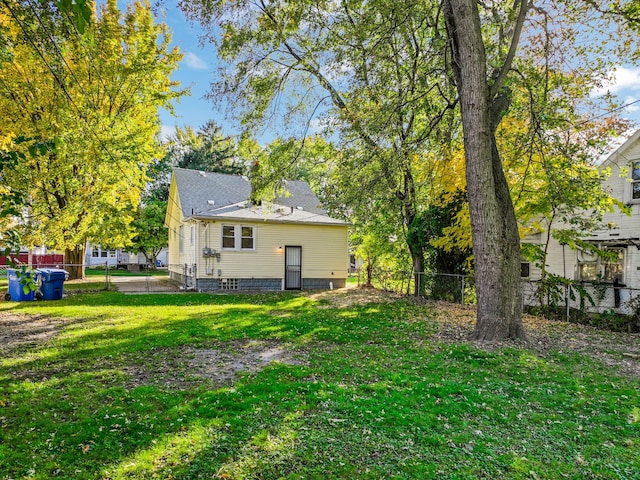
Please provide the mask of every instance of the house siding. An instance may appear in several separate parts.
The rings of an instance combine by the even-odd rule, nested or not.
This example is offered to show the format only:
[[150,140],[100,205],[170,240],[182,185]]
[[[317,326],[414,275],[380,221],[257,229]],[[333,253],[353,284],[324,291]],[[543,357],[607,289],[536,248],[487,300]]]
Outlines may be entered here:
[[[286,246],[302,246],[302,268],[303,288],[329,288],[329,282],[333,281],[336,288],[344,285],[348,268],[348,230],[345,225],[335,226],[237,222],[202,222],[199,227],[198,286],[204,289],[217,289],[218,278],[240,279],[239,289],[282,289],[284,273],[284,250]],[[222,225],[252,226],[255,230],[255,250],[230,250],[221,248],[221,233]],[[214,249],[219,255],[206,257],[201,253],[204,248]],[[213,280],[206,283],[206,279]]]
[[[603,187],[614,198],[626,205],[630,211],[630,216],[623,212],[616,206],[613,212],[604,213],[602,229],[590,232],[590,236],[584,239],[614,246],[618,243],[627,246],[621,247],[624,252],[624,284],[628,287],[636,289],[640,288],[640,249],[632,243],[640,244],[636,239],[640,238],[640,199],[632,199],[631,181],[631,165],[635,162],[640,161],[640,131],[635,136],[609,157],[602,165],[602,170],[611,172],[603,182]],[[579,253],[566,246],[564,247],[552,238],[549,243],[546,263],[548,272],[574,280],[579,280]],[[546,233],[542,233],[539,238],[534,240],[530,237],[525,238],[522,242],[537,243],[543,246],[547,239]],[[560,223],[554,223],[553,230],[568,227]],[[540,273],[538,269],[535,275],[531,275],[532,280],[540,279]]]
[[170,188],[169,200],[167,208],[167,213],[165,219],[165,224],[168,228],[168,268],[171,278],[179,279],[175,276],[184,274],[181,267],[181,258],[179,250],[179,239],[178,237],[179,227],[183,221],[183,217],[179,198],[175,184],[171,183]]
[[[308,186],[303,182],[292,182],[294,196],[283,200],[291,204],[272,209],[259,206],[249,209],[239,203],[238,191],[246,187],[245,180],[223,175],[177,169],[173,173],[165,222],[169,229],[169,270],[171,278],[189,287],[207,291],[228,290],[280,290],[284,289],[285,265],[285,251],[287,246],[302,246],[302,261],[301,266],[302,288],[324,288],[344,286],[349,266],[348,245],[348,225],[327,216]],[[253,249],[222,249],[222,229],[223,225],[248,226],[253,227]],[[205,254],[203,249],[214,250],[214,254]],[[236,245],[241,244],[241,238],[236,236]]]

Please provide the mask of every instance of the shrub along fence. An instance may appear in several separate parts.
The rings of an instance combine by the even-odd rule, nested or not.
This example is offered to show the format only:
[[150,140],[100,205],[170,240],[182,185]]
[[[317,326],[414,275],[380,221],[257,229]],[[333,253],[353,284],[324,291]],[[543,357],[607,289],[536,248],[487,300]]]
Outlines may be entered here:
[[640,289],[631,288],[611,283],[580,282],[557,277],[544,281],[523,281],[523,303],[526,308],[534,313],[543,315],[550,318],[562,318],[572,322],[588,324],[617,331],[640,332]]
[[[522,280],[524,310],[553,319],[563,319],[571,322],[591,325],[615,331],[640,332],[640,290],[610,283],[592,283],[580,282],[558,277],[550,277],[546,282]],[[416,295],[422,298],[446,301],[461,304],[476,304],[476,292],[474,276],[446,274],[430,272],[396,272],[380,269],[374,270],[372,276],[373,287],[408,295]],[[359,284],[364,283],[363,272],[359,272]],[[421,286],[416,289],[416,281]]]
[[[470,275],[448,274],[429,272],[395,272],[388,269],[373,269],[372,274],[372,286],[388,291],[409,295],[415,295],[423,298],[446,301],[463,304],[476,304],[476,299],[474,277]],[[359,285],[366,282],[363,270],[358,272]]]

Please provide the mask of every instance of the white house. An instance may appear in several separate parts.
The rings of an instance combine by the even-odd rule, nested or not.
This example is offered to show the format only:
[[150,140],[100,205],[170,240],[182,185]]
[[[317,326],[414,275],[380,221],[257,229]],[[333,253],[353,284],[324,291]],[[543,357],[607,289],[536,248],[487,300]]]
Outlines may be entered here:
[[[610,174],[604,183],[604,188],[614,197],[630,208],[630,216],[618,210],[604,214],[601,230],[585,232],[584,240],[616,254],[613,259],[605,259],[583,250],[573,250],[560,244],[554,238],[550,238],[546,266],[548,272],[576,281],[610,283],[613,287],[601,291],[600,298],[601,307],[624,308],[625,301],[639,294],[632,289],[640,289],[640,129],[601,164],[601,170],[610,169]],[[537,243],[543,246],[547,240],[547,232],[523,238],[523,243]],[[540,270],[526,264],[522,274],[535,281],[540,279]],[[626,287],[613,289],[614,281],[616,287],[620,285]],[[563,227],[555,224],[552,228]]]
[[168,265],[171,278],[200,291],[241,290],[268,290],[338,288],[345,285],[349,264],[348,239],[348,223],[328,216],[306,182],[298,181],[286,181],[286,192],[272,202],[255,205],[250,201],[251,185],[246,177],[175,168],[172,173],[168,205],[165,223],[169,230],[169,252]]
[[[87,241],[85,260],[85,265],[89,267],[104,267],[107,263],[111,269],[119,266],[134,265],[146,265],[147,261],[143,253],[136,253],[128,252],[124,249],[118,249],[114,250],[104,249],[99,244],[95,245]],[[163,248],[157,256],[157,260],[160,266],[166,266],[168,262],[168,248]]]

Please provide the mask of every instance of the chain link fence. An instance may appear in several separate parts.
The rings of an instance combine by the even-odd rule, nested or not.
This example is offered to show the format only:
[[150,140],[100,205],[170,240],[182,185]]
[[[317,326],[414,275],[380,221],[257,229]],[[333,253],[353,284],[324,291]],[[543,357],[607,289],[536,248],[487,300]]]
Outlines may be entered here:
[[[623,285],[607,283],[593,283],[579,282],[562,278],[556,278],[552,282],[522,280],[523,310],[550,318],[591,325],[615,331],[640,332],[640,289],[630,288]],[[476,304],[476,289],[474,276],[423,272],[394,272],[390,270],[375,269],[368,273],[362,270],[357,272],[359,285],[366,284],[369,278],[373,287],[408,295],[415,295],[425,299],[440,300],[461,304]]]
[[589,324],[613,330],[632,332],[640,332],[640,289],[609,283],[590,283],[557,278],[549,281],[523,281],[523,304],[525,308],[548,317],[562,318],[568,321]]
[[[180,283],[171,281],[166,267],[155,267],[143,264],[114,265],[107,262],[96,265],[65,263],[42,263],[34,264],[29,267],[33,269],[50,268],[61,269],[78,274],[84,270],[84,282],[67,281],[65,285],[65,291],[84,290],[85,285],[93,283],[100,283],[100,289],[109,290],[116,290],[126,293],[154,293],[180,291]],[[0,278],[4,280],[7,276],[6,269],[15,268],[7,265],[0,265]]]
[[453,303],[476,304],[475,279],[470,275],[448,274],[429,272],[397,272],[387,269],[373,269],[370,275],[362,269],[357,271],[359,285],[364,285],[370,277],[372,286],[388,291],[409,295],[415,295],[423,298],[448,301]]
[[173,283],[178,286],[179,289],[183,291],[188,291],[196,289],[197,265],[195,264],[185,264],[169,264],[167,267],[169,279]]

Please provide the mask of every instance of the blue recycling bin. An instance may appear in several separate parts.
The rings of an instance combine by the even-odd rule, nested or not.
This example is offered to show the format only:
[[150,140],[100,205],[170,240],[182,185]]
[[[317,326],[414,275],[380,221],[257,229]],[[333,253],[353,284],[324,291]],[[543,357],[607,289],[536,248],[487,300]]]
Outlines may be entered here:
[[43,300],[58,300],[63,298],[64,282],[68,277],[68,272],[62,269],[48,268],[36,269],[40,284],[40,290]]
[[[14,269],[7,269],[8,287],[8,300],[19,302],[20,301],[33,301],[35,296],[35,291],[31,290],[25,293],[22,285],[18,276],[18,271]],[[32,272],[25,272],[26,276],[29,277]]]

